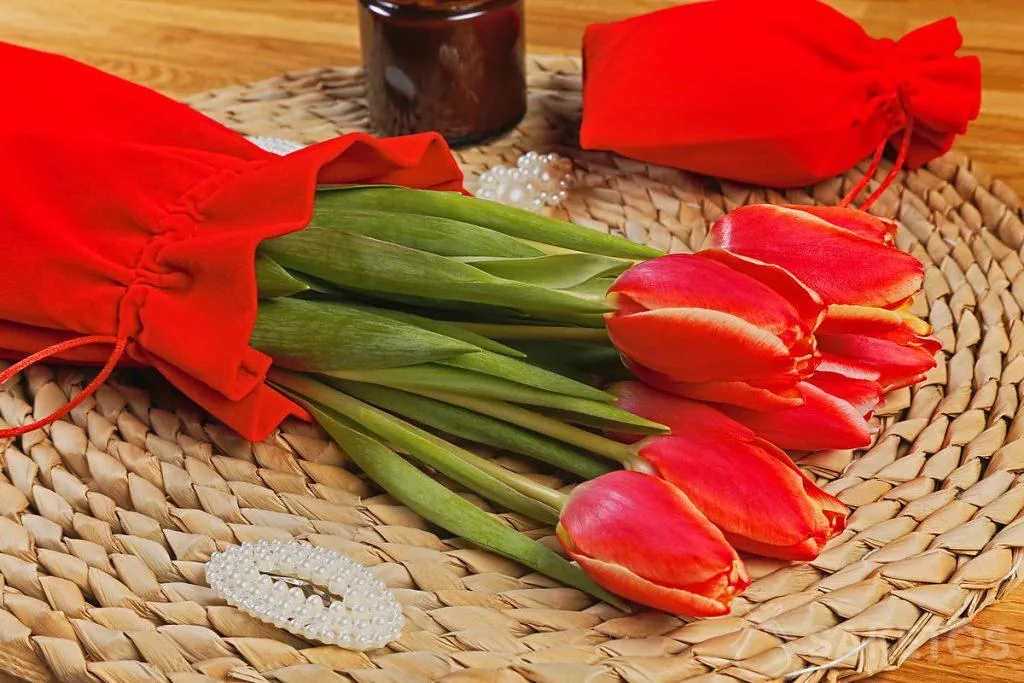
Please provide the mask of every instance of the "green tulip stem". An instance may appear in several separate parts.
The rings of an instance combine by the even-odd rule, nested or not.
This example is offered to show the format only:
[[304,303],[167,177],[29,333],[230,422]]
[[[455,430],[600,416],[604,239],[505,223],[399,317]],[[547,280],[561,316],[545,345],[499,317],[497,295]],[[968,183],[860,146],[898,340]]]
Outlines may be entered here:
[[441,391],[407,389],[407,391],[455,405],[502,420],[587,450],[595,454],[618,462],[625,466],[634,465],[637,458],[635,447],[621,443],[535,412],[501,401]]
[[520,474],[511,471],[489,460],[448,442],[401,419],[309,377],[275,368],[268,375],[269,379],[334,410],[357,423],[370,432],[408,453],[425,464],[441,471],[484,497],[543,522],[556,523],[567,496]]
[[564,583],[586,592],[620,609],[629,610],[621,600],[597,584],[579,568],[546,546],[532,539],[476,506],[408,462],[397,453],[364,433],[355,423],[286,389],[285,393],[308,410],[319,423],[369,477],[396,499],[424,518],[479,547],[491,550]]
[[492,339],[585,342],[605,344],[610,343],[606,328],[598,328],[544,325],[515,325],[454,322],[453,324],[467,331]]
[[[403,420],[348,395],[340,393],[331,404],[339,412],[359,421],[380,436],[406,448],[418,450],[428,444],[437,449],[444,450],[508,486],[532,499],[550,507],[557,512],[564,506],[567,496],[559,491],[543,485],[525,476],[507,469],[483,457],[448,442]],[[427,444],[416,444],[417,439]]]

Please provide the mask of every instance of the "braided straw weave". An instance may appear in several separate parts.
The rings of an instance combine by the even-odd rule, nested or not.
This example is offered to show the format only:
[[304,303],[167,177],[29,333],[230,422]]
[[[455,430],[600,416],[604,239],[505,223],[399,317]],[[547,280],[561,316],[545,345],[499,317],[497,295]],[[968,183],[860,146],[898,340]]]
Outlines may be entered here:
[[[1020,385],[1024,374],[1024,272],[1020,202],[1009,189],[960,156],[950,155],[899,179],[874,210],[901,219],[898,245],[925,262],[925,291],[915,311],[931,321],[944,345],[939,365],[921,385],[890,396],[875,445],[863,452],[822,452],[805,457],[799,464],[855,510],[848,530],[809,565],[751,559],[754,582],[726,619],[688,621],[659,613],[626,614],[491,554],[448,538],[357,476],[345,455],[314,426],[291,422],[264,443],[247,443],[144,373],[123,373],[53,427],[0,443],[0,671],[32,681],[187,682],[214,681],[515,682],[847,680],[897,666],[928,639],[966,622],[1021,581],[1024,448]],[[737,206],[755,202],[834,203],[861,176],[857,169],[807,191],[775,192],[716,181],[574,147],[580,104],[579,64],[561,57],[531,61],[532,111],[515,133],[491,145],[457,153],[469,172],[513,160],[525,150],[555,150],[576,160],[578,184],[564,210],[569,220],[677,252],[700,246],[710,223]],[[204,582],[204,563],[217,548],[244,541],[299,538],[343,552],[366,564],[396,590],[408,618],[404,635],[386,649],[360,654],[304,641],[228,607]],[[249,135],[275,135],[308,143],[367,125],[358,70],[322,69],[199,95],[189,103]],[[0,393],[0,424],[18,425],[49,413],[83,387],[88,370],[34,367]],[[550,543],[552,532],[514,514],[503,520]],[[503,464],[529,473],[529,463],[504,457]]]

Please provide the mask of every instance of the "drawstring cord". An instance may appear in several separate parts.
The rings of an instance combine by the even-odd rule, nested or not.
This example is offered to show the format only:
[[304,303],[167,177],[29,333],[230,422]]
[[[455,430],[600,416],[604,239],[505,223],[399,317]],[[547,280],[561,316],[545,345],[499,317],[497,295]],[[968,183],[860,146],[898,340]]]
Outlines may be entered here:
[[841,200],[837,206],[844,208],[848,207],[864,189],[874,176],[879,166],[887,144],[887,139],[883,139],[874,152],[870,166],[860,179]]
[[0,430],[0,438],[19,436],[46,426],[65,416],[77,407],[96,391],[110,375],[123,355],[127,344],[127,338],[102,335],[80,337],[52,345],[10,366],[0,373],[0,385],[25,369],[41,361],[73,348],[96,344],[113,344],[114,347],[106,363],[91,383],[60,409],[45,417],[29,424]]
[[[904,128],[903,135],[897,158],[889,172],[878,187],[858,208],[863,211],[867,211],[892,183],[905,163],[913,133],[913,118],[908,118]],[[842,199],[839,203],[840,208],[849,206],[864,189],[873,178],[880,164],[887,142],[887,138],[879,145],[874,154],[869,168],[858,182]]]

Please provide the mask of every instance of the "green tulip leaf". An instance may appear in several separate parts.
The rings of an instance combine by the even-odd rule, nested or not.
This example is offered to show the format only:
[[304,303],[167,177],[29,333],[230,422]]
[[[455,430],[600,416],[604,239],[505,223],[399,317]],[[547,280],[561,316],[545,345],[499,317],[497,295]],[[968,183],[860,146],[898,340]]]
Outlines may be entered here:
[[441,391],[559,410],[572,415],[588,418],[610,428],[632,433],[654,434],[666,432],[664,427],[622,410],[608,403],[559,394],[516,383],[512,381],[459,368],[429,363],[414,366],[363,370],[336,370],[324,374],[346,380],[382,385],[415,393],[426,391]]
[[573,287],[564,290],[578,296],[596,301],[606,301],[609,290],[614,283],[616,278],[612,277],[597,277]]
[[258,299],[268,299],[291,296],[311,289],[307,284],[293,277],[282,267],[269,257],[257,252],[255,260],[255,268],[258,292]]
[[601,328],[550,325],[525,320],[521,321],[471,322],[457,321],[452,323],[461,328],[492,339],[534,341],[541,345],[551,342],[573,342],[612,345],[607,331],[602,324]]
[[471,344],[483,350],[516,358],[526,357],[524,353],[486,337],[448,322],[440,321],[406,312],[366,305],[356,304],[349,304],[354,308],[394,320],[412,325]]
[[591,479],[615,469],[612,465],[583,451],[501,420],[436,400],[402,391],[374,385],[351,382],[340,382],[341,388],[347,393],[390,412],[459,438],[530,457],[586,479]]
[[441,364],[493,376],[531,387],[559,394],[608,403],[615,403],[615,397],[608,393],[588,385],[519,360],[487,352],[480,352],[460,356],[440,361]]
[[604,282],[608,281],[607,276],[617,276],[633,265],[634,261],[592,254],[571,253],[525,258],[511,258],[495,259],[483,258],[461,259],[477,268],[498,277],[555,289],[574,289],[594,279]]
[[359,186],[318,191],[314,202],[319,209],[381,210],[442,217],[473,224],[531,242],[587,253],[634,259],[645,259],[665,255],[658,250],[610,235],[545,216],[506,206],[496,202],[468,197],[458,193],[380,186]]
[[[563,495],[504,469],[497,465],[355,398],[303,375],[273,369],[270,375],[272,381],[304,396],[350,419],[362,428],[471,491],[501,506],[547,524],[556,525]],[[523,480],[526,490],[520,485],[507,483],[507,479]]]
[[260,302],[255,326],[250,341],[251,346],[273,357],[275,365],[291,369],[322,372],[330,370],[397,367],[453,358],[466,353],[479,351],[478,347],[464,341],[335,302],[283,298]]
[[319,294],[327,295],[333,298],[345,298],[346,291],[331,283],[298,271],[285,269],[287,273],[294,279],[303,283],[308,289],[308,291]]
[[338,230],[310,227],[262,243],[261,250],[287,269],[308,274],[339,286],[367,291],[491,305],[529,312],[574,315],[598,315],[609,310],[606,304],[585,299],[568,293],[495,277],[457,260]]
[[524,258],[542,256],[543,252],[513,237],[472,224],[436,216],[393,212],[386,209],[375,210],[335,208],[321,203],[316,205],[310,226],[337,229],[443,256],[468,257]]

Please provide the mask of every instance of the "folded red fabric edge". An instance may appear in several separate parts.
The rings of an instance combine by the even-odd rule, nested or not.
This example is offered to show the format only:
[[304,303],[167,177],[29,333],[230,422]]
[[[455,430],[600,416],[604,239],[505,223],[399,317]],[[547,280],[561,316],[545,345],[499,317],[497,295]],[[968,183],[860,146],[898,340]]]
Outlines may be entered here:
[[[262,151],[238,134],[198,112],[150,90],[63,57],[0,43],[0,70],[7,86],[0,94],[0,141],[6,152],[0,160],[0,237],[5,259],[0,274],[0,357],[18,360],[54,344],[85,335],[129,339],[126,363],[151,365],[193,400],[248,439],[261,440],[288,415],[309,416],[263,382],[271,360],[247,345],[257,314],[254,250],[262,240],[304,228],[309,221],[318,184],[385,183],[429,189],[462,191],[462,174],[443,139],[437,133],[382,140],[363,134],[349,134],[282,157]],[[58,357],[67,362],[104,363],[111,349],[96,346],[76,348]],[[53,82],[65,84],[56,98]],[[52,114],[59,98],[60,121]]]

